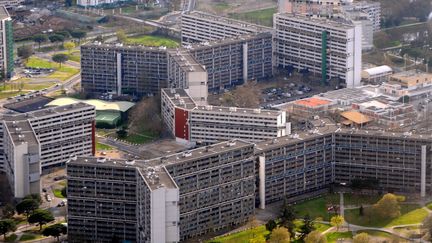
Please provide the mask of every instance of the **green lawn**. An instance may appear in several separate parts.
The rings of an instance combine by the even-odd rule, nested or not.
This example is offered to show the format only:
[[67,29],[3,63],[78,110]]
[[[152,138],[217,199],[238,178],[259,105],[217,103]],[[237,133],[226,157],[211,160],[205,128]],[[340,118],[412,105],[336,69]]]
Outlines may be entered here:
[[33,57],[30,57],[26,64],[26,67],[41,68],[46,68],[55,69],[56,71],[48,75],[47,78],[60,79],[58,80],[64,81],[75,75],[79,73],[80,70],[76,68],[63,64],[61,66],[57,63],[43,59],[37,57],[31,56]]
[[428,209],[431,209],[432,211],[432,202],[431,202],[426,205]]
[[96,145],[96,149],[97,151],[102,150],[109,150],[114,149],[110,146],[102,143],[97,142]]
[[226,236],[220,237],[218,237],[212,240],[207,241],[207,243],[249,243],[249,240],[257,236],[257,235],[261,235],[265,236],[269,234],[270,232],[266,230],[265,226],[263,225],[256,228],[243,231]]
[[63,190],[60,188],[55,188],[57,189],[53,189],[53,193],[55,197],[60,198],[66,198],[62,195],[61,191]]
[[126,42],[128,44],[137,44],[156,47],[164,46],[168,48],[172,48],[179,47],[180,45],[178,41],[173,39],[161,36],[151,35],[143,35],[139,36],[129,37]]
[[21,94],[25,94],[27,92],[11,91],[0,91],[0,99],[3,99],[16,96]]
[[351,239],[353,237],[352,232],[348,231],[350,232],[331,232],[327,234],[326,233],[327,242],[329,243],[333,243],[337,242],[338,239]]
[[66,54],[68,57],[70,61],[78,62],[79,64],[80,60],[80,56],[81,58],[80,51],[78,50],[74,50],[76,51],[72,51],[69,53],[68,51],[64,52],[60,52],[63,54]]
[[314,223],[314,226],[317,231],[323,232],[332,227],[331,225],[320,223]]
[[332,202],[335,203],[339,202],[338,201],[334,201],[332,197],[333,196],[324,196],[314,199],[313,199],[303,202],[294,205],[294,209],[299,217],[303,217],[307,215],[308,215],[313,219],[320,218],[323,220],[329,220],[331,213],[327,212],[327,205],[331,205]]
[[359,209],[353,209],[345,210],[345,218],[347,222],[353,224],[371,227],[389,227],[399,225],[420,223],[428,216],[428,212],[424,209],[422,209],[420,205],[414,204],[401,204],[401,216],[397,218],[393,219],[378,219],[367,215],[367,208],[365,208],[366,214],[365,216],[359,216]]
[[[374,230],[361,230],[356,232],[358,233],[356,234],[362,233],[366,233],[371,236],[378,237],[386,238],[391,239],[398,239],[400,238],[396,236],[386,232]],[[400,240],[402,240],[401,238]]]
[[151,141],[155,138],[152,136],[145,136],[137,134],[128,134],[128,136],[122,140],[129,142],[133,144],[143,144]]
[[241,20],[257,24],[259,24],[271,27],[273,24],[273,14],[276,13],[277,9],[275,8],[267,8],[269,9],[265,9],[248,12],[242,13],[230,13],[229,16],[230,17]]
[[5,242],[15,242],[16,238],[17,240],[17,235],[14,233],[13,233],[8,236],[7,237],[6,235]]
[[37,239],[42,238],[44,237],[41,235],[35,234],[25,233],[20,237],[19,241],[28,241]]

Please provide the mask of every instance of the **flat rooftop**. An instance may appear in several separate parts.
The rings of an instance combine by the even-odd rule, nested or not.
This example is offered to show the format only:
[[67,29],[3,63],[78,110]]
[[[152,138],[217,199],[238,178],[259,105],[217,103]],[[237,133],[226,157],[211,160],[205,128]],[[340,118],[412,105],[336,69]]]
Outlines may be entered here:
[[216,22],[219,24],[224,24],[230,26],[234,26],[248,31],[252,33],[265,32],[269,32],[273,31],[272,28],[267,27],[259,25],[249,23],[249,22],[242,21],[224,17],[219,16],[199,11],[190,11],[192,12],[184,13],[182,16],[186,15],[204,19],[211,21]]
[[196,43],[183,47],[189,50],[202,50],[207,49],[211,47],[216,47],[223,46],[231,44],[241,43],[245,41],[263,38],[267,37],[271,38],[273,34],[266,32],[262,33],[241,35],[240,35],[236,37],[220,39],[219,40],[207,41],[199,43]]
[[168,53],[172,59],[174,59],[177,64],[186,72],[206,72],[205,68],[199,63],[195,60],[195,59],[190,53],[190,52],[181,48],[179,48],[175,50],[169,50]]
[[292,19],[298,22],[304,22],[316,25],[317,26],[347,30],[354,28],[354,26],[351,22],[341,18],[334,18],[330,19],[324,18],[314,18],[299,14],[283,13],[278,13],[274,16],[279,16],[287,18]]
[[23,113],[30,112],[38,110],[43,109],[46,104],[50,103],[53,99],[48,97],[42,96],[37,96],[37,97],[26,99],[25,100],[12,103],[5,104],[3,107],[16,112]]
[[357,88],[342,88],[344,89],[334,90],[319,94],[318,97],[321,97],[329,100],[338,101],[345,101],[349,102],[358,101],[364,100],[370,97],[366,92],[361,89]]
[[316,97],[312,97],[310,98],[303,99],[295,101],[294,102],[295,104],[312,108],[314,108],[326,105],[331,104],[331,101],[324,99],[323,99]]
[[188,109],[192,109],[197,106],[193,99],[188,95],[184,89],[176,89],[164,88],[166,89],[162,89],[162,90],[170,99],[172,103],[176,106]]
[[139,169],[149,185],[151,189],[156,189],[162,186],[169,188],[176,188],[177,186],[170,176],[166,171],[165,167],[171,165],[186,162],[191,160],[195,160],[202,157],[203,158],[248,146],[252,146],[254,144],[240,140],[233,140],[208,146],[186,151],[179,153],[170,154],[166,156],[147,160],[132,160],[114,159],[99,157],[80,157],[71,159],[69,163],[78,164],[95,164],[107,166],[124,167],[134,168]]
[[0,19],[2,19],[9,18],[10,16],[5,6],[0,6]]
[[162,46],[160,47],[154,47],[142,45],[128,45],[118,44],[103,43],[97,42],[93,42],[91,43],[85,44],[81,46],[81,49],[87,49],[91,48],[94,49],[94,48],[114,50],[124,50],[145,51],[149,51],[154,52],[165,53],[167,48]]
[[31,126],[29,122],[27,121],[9,121],[5,123],[13,142],[14,142],[15,145],[20,145],[18,144],[26,143],[31,145],[35,145],[39,143],[38,142]]
[[255,109],[247,108],[227,107],[206,105],[208,106],[198,106],[193,109],[195,111],[201,111],[217,113],[221,113],[242,114],[246,114],[256,116],[278,116],[282,114],[282,111],[278,110],[270,110],[257,108]]

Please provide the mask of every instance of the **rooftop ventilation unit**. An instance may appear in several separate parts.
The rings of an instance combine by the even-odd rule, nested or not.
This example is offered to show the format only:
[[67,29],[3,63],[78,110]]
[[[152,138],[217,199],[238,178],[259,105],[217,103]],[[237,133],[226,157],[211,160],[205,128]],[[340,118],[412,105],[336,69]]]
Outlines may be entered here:
[[192,152],[188,151],[187,152],[183,152],[182,155],[183,158],[190,157],[192,156]]
[[124,163],[127,165],[134,165],[135,164],[135,160],[129,160]]
[[237,110],[237,108],[235,107],[230,107],[229,110],[231,112],[236,112]]
[[97,158],[96,162],[98,163],[102,163],[106,162],[106,158]]
[[236,145],[236,142],[235,141],[231,141],[226,144],[228,145],[226,146],[231,147]]
[[253,113],[256,114],[260,114],[261,113],[261,109],[253,109]]

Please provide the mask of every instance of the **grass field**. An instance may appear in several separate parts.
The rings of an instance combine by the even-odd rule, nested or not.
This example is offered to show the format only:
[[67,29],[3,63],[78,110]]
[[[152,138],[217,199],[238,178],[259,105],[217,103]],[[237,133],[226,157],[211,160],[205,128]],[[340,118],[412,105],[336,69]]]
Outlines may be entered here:
[[242,13],[231,13],[230,12],[229,17],[249,22],[257,24],[259,24],[271,27],[273,24],[273,14],[276,13],[277,9],[275,8],[267,8],[269,9],[265,9],[248,12]]
[[41,235],[26,233],[25,233],[20,237],[19,241],[28,241],[38,239],[44,237]]
[[26,93],[27,92],[13,91],[0,91],[0,99],[3,99],[15,96]]
[[265,226],[263,225],[256,228],[243,231],[226,236],[216,238],[206,242],[209,243],[249,243],[249,240],[257,236],[257,235],[261,235],[265,236],[269,234],[270,232],[266,230]]
[[332,227],[331,226],[331,225],[319,223],[314,223],[314,226],[317,231],[323,232]]
[[396,239],[401,240],[400,238],[389,233],[381,231],[373,230],[361,230],[356,232],[358,233],[356,234],[362,233],[366,233],[371,236],[378,237],[386,238],[390,240]]
[[60,198],[66,198],[62,195],[61,190],[63,189],[59,188],[55,188],[57,189],[53,189],[53,193],[55,197]]
[[96,150],[109,150],[114,149],[110,146],[102,143],[97,142],[96,145]]
[[32,56],[34,57],[30,57],[26,64],[26,67],[38,68],[46,68],[55,69],[56,71],[48,75],[47,78],[57,79],[61,81],[64,81],[75,75],[79,73],[80,70],[76,68],[62,64],[61,66],[57,63],[43,59],[36,57]]
[[143,35],[139,36],[129,37],[126,42],[128,44],[137,44],[156,47],[164,46],[168,48],[172,48],[179,47],[180,45],[178,41],[173,39],[161,36],[149,35]]
[[351,239],[353,237],[352,232],[348,231],[350,232],[333,232],[326,234],[327,242],[330,243],[334,243],[338,241],[340,239]]
[[133,144],[143,144],[152,141],[154,138],[154,136],[149,133],[150,134],[139,135],[141,134],[128,134],[127,138],[122,139]]
[[294,205],[294,209],[299,217],[303,217],[307,215],[308,215],[313,219],[320,218],[324,220],[329,220],[331,214],[327,211],[327,205],[331,202],[329,198],[329,197],[325,196],[310,200]]
[[70,61],[78,62],[79,64],[80,60],[80,56],[81,58],[80,51],[78,50],[74,50],[76,51],[72,51],[69,53],[68,51],[64,52],[60,52],[63,54],[66,54],[68,57]]
[[8,236],[7,237],[6,235],[5,242],[15,242],[16,238],[17,240],[17,235],[14,233],[13,233]]
[[428,212],[424,209],[422,209],[420,205],[414,204],[401,204],[401,216],[394,219],[380,219],[366,215],[364,216],[359,216],[359,209],[353,209],[345,210],[345,218],[347,222],[358,225],[372,227],[388,227],[407,224],[413,224],[420,223],[428,216]]

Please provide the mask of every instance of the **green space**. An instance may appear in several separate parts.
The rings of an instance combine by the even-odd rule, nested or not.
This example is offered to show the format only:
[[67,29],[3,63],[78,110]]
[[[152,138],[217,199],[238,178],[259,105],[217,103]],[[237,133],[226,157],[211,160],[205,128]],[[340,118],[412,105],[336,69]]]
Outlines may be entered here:
[[63,194],[62,193],[62,188],[55,188],[54,190],[53,188],[53,193],[55,197],[60,198],[65,198]]
[[24,233],[20,238],[19,241],[28,241],[37,239],[42,238],[44,237],[41,235],[28,233]]
[[3,99],[16,96],[21,94],[25,94],[27,92],[17,91],[0,91],[0,99]]
[[313,199],[294,205],[294,209],[298,216],[300,217],[304,217],[308,215],[313,219],[321,218],[323,220],[329,220],[332,214],[332,212],[328,212],[327,210],[328,206],[329,206],[333,204],[338,204],[338,201],[333,198],[335,196],[331,195],[328,195]]
[[356,232],[358,233],[356,234],[362,233],[366,233],[371,236],[375,237],[379,237],[391,239],[398,239],[400,238],[396,236],[386,232],[375,230],[361,230]]
[[335,243],[340,239],[351,239],[353,236],[351,231],[347,231],[349,232],[331,232],[327,234],[326,233],[327,242],[330,243]]
[[431,202],[427,204],[426,207],[431,210],[432,210],[432,202]]
[[109,150],[114,149],[110,146],[102,143],[97,142],[96,145],[96,149],[97,151],[104,150]]
[[79,73],[80,70],[76,68],[62,64],[61,66],[57,63],[43,59],[37,57],[31,56],[26,63],[26,67],[39,68],[46,68],[55,69],[56,71],[48,75],[47,78],[58,79],[62,81],[64,81],[75,75]]
[[367,213],[368,209],[369,208],[365,207],[365,216],[359,216],[359,209],[351,209],[345,210],[345,220],[350,223],[353,224],[370,227],[389,227],[399,225],[420,223],[428,216],[428,212],[419,205],[415,204],[401,204],[401,216],[393,219],[380,219],[372,217]]
[[156,137],[150,132],[149,132],[145,134],[135,134],[137,133],[128,134],[127,137],[122,139],[123,140],[133,144],[143,144],[151,141]]
[[221,12],[225,11],[230,8],[230,4],[226,2],[219,2],[215,3],[212,7],[216,12]]
[[168,48],[172,48],[179,47],[180,45],[178,41],[174,39],[162,36],[152,35],[139,35],[141,36],[128,37],[126,41],[127,44],[137,44],[141,45],[157,47],[164,46]]
[[229,17],[253,23],[267,26],[271,27],[273,24],[273,14],[276,13],[277,9],[275,8],[267,8],[269,9],[265,9],[248,12],[240,13],[231,13],[230,12]]
[[332,226],[328,224],[318,223],[314,223],[314,226],[317,231],[323,232],[327,230],[332,227]]
[[64,187],[67,186],[67,181],[65,180],[63,180],[58,183],[58,184]]
[[17,238],[17,235],[14,233],[11,234],[7,236],[6,235],[5,242],[15,242]]
[[76,50],[69,53],[70,52],[61,52],[62,54],[66,54],[68,57],[70,61],[78,62],[79,64],[80,60],[80,56],[81,58],[80,51],[78,50]]
[[258,236],[259,235],[263,235],[264,237],[270,233],[265,227],[263,224],[262,226],[261,226],[236,233],[226,236],[218,237],[211,240],[207,241],[207,243],[249,243],[249,240],[254,238]]

